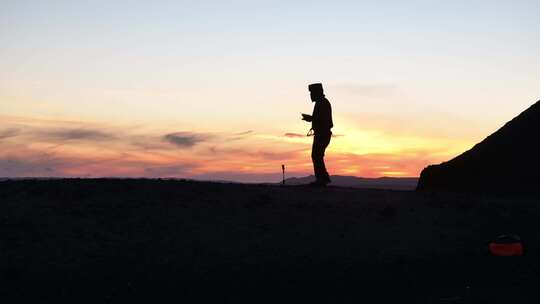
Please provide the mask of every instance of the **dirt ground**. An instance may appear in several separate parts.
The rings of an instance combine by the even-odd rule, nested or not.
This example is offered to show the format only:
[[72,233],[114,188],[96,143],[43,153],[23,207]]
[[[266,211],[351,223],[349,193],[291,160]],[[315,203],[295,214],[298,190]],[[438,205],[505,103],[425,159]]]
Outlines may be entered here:
[[[108,303],[143,301],[198,303],[287,303],[292,302],[361,303],[537,303],[540,299],[540,198],[357,189],[332,187],[327,188],[291,187],[164,180],[72,179],[68,180],[21,180],[0,182],[0,298],[18,302],[32,300],[40,303],[77,302]],[[523,240],[526,253],[521,257],[495,257],[488,255],[487,244],[497,236],[506,233],[517,233]]]

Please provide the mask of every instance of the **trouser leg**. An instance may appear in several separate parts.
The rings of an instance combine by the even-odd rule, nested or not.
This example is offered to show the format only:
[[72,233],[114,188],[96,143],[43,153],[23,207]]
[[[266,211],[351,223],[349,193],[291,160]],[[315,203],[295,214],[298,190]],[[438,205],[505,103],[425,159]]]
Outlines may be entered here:
[[315,134],[312,148],[312,152],[311,156],[313,161],[314,173],[317,181],[330,181],[328,172],[327,172],[324,161],[324,157],[325,151],[330,141],[331,133],[329,134]]

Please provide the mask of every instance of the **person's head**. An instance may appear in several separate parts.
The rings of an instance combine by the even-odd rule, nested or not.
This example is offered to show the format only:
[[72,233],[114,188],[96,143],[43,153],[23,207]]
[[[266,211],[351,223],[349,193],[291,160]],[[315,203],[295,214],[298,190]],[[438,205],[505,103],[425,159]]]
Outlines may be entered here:
[[323,88],[321,83],[320,83],[309,84],[308,88],[310,92],[310,96],[312,101],[315,102],[322,99],[325,95],[324,94]]

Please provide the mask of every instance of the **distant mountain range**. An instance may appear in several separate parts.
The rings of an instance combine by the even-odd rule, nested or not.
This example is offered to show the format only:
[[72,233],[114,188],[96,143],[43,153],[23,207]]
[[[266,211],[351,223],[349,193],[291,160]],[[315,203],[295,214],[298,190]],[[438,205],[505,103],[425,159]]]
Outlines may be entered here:
[[[331,177],[332,181],[331,186],[337,186],[358,188],[371,189],[405,190],[414,190],[416,187],[418,182],[418,178],[412,177],[397,178],[395,177],[366,178],[353,176],[345,176],[335,175]],[[312,174],[310,176],[296,178],[298,177],[287,178],[285,181],[285,185],[301,185],[308,184],[316,179]]]

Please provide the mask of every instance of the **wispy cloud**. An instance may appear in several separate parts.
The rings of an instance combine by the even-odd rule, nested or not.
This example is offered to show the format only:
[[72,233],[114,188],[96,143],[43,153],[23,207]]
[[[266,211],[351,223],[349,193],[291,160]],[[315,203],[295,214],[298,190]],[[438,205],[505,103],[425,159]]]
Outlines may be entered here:
[[35,133],[43,138],[62,141],[75,140],[100,141],[103,141],[115,139],[117,137],[114,134],[100,130],[84,128],[74,128],[72,129],[62,129],[40,130]]
[[0,139],[4,139],[17,136],[20,132],[20,130],[16,128],[7,128],[9,129],[0,130]]
[[0,176],[7,177],[31,177],[35,176],[37,177],[54,176],[56,173],[55,167],[60,166],[60,162],[56,160],[40,159],[23,159],[12,157],[8,157],[4,158],[0,158]]
[[290,138],[305,138],[306,136],[306,134],[292,133],[285,133],[284,136]]
[[184,148],[190,148],[200,143],[208,140],[208,139],[212,137],[208,134],[189,132],[177,132],[168,134],[163,137],[166,141],[176,146]]
[[233,136],[227,138],[227,141],[233,141],[242,140],[248,138],[255,132],[252,130],[247,130],[249,131],[234,133],[232,134]]
[[252,130],[248,130],[248,131],[236,133],[233,133],[233,135],[238,136],[246,135],[251,134],[255,131]]

